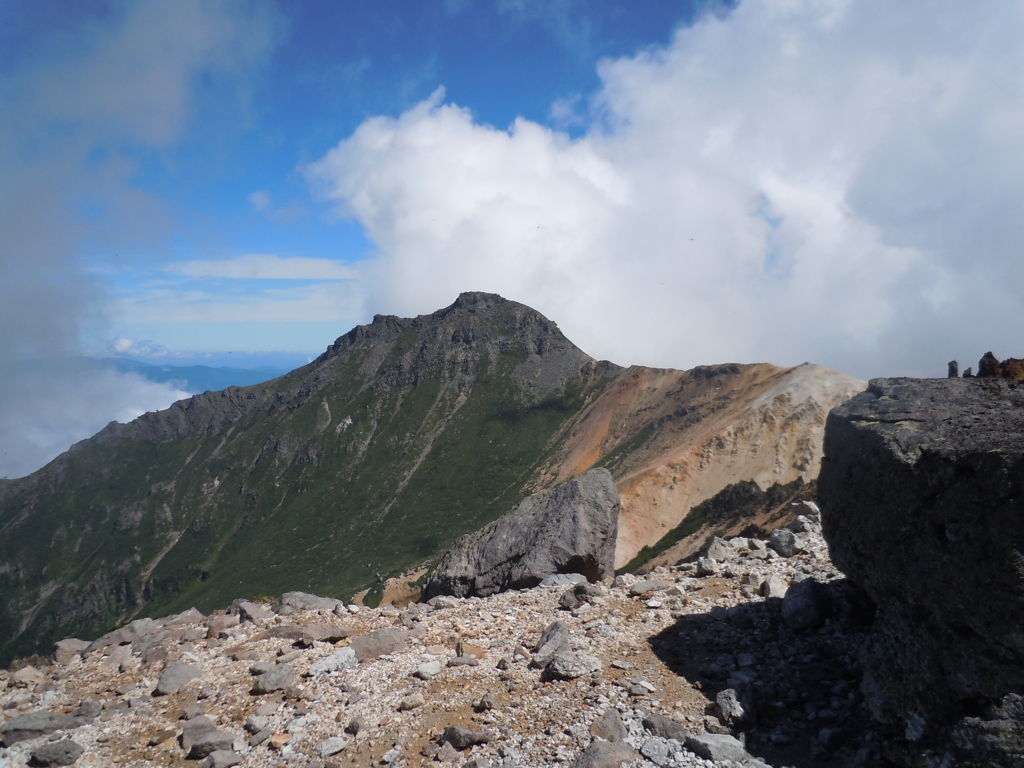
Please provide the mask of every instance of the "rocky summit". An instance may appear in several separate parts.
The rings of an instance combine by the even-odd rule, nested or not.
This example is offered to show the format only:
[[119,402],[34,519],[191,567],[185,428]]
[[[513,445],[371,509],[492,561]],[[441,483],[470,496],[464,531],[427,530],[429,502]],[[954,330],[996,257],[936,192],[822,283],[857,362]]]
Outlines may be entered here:
[[621,503],[614,544],[614,567],[620,567],[679,525],[690,509],[740,480],[768,486],[816,477],[826,412],[864,386],[862,382],[816,366],[718,365],[679,371],[617,365],[595,360],[573,345],[550,320],[528,307],[488,293],[464,293],[449,307],[413,319],[379,315],[342,336],[315,361],[269,383],[204,393],[126,424],[113,424],[26,478],[0,481],[0,663],[47,648],[67,635],[93,639],[140,616],[179,613],[193,605],[207,613],[234,600],[299,591],[372,604],[415,593],[418,581],[456,540],[496,520],[526,498],[600,466],[611,472]]
[[881,379],[871,381],[868,390],[829,414],[819,489],[828,541],[836,565],[872,596],[878,611],[864,652],[866,697],[874,715],[882,725],[887,757],[903,765],[1018,766],[1024,764],[1024,569],[1024,388],[1007,378]]
[[195,610],[154,619],[139,619],[91,642],[62,639],[51,658],[24,659],[0,674],[0,768],[31,765],[134,766],[350,766],[597,767],[672,768],[765,768],[873,765],[878,751],[870,716],[859,691],[859,653],[870,617],[860,596],[831,564],[813,504],[801,503],[791,527],[769,539],[714,539],[698,561],[659,568],[642,579],[628,574],[579,584],[555,582],[479,597],[438,596],[425,603],[367,608],[295,591],[265,604],[241,600],[205,616]]

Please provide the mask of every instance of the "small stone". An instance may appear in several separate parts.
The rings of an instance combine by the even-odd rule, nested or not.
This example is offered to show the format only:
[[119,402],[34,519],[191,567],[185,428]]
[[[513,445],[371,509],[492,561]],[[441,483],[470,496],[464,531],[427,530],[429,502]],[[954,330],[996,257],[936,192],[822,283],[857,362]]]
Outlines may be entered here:
[[789,586],[781,577],[773,573],[768,576],[760,585],[760,592],[762,596],[769,598],[784,598]]
[[188,683],[199,678],[202,672],[202,668],[182,661],[173,661],[165,668],[158,681],[153,695],[171,695],[177,692]]
[[462,726],[455,725],[446,727],[443,732],[439,740],[442,743],[447,743],[452,745],[455,749],[462,750],[466,749],[473,745],[486,743],[490,741],[492,737],[489,733],[481,731],[475,731]]
[[498,708],[499,705],[497,700],[493,693],[487,692],[474,706],[475,711],[479,713],[490,711]]
[[396,746],[389,750],[382,755],[381,762],[388,765],[393,763],[401,756],[401,749],[397,746]]
[[791,557],[799,551],[799,549],[796,535],[791,530],[779,528],[771,532],[768,542],[769,547],[783,557],[787,558]]
[[82,722],[68,716],[37,710],[15,717],[0,725],[0,736],[7,747],[11,746],[21,741],[33,739],[59,731],[78,727]]
[[656,738],[652,738],[646,740],[641,747],[640,751],[642,755],[660,767],[668,762],[670,753],[668,745],[663,739]]
[[674,739],[682,743],[686,738],[688,734],[682,724],[676,721],[656,713],[651,713],[644,718],[642,722],[643,726],[653,735],[666,739]]
[[639,754],[634,749],[624,742],[610,742],[595,740],[586,748],[572,764],[572,768],[620,768],[624,765],[628,765],[638,758]]
[[350,647],[360,662],[364,662],[375,659],[384,654],[390,654],[405,650],[406,646],[406,633],[396,628],[382,628],[356,638],[351,642]]
[[272,749],[280,751],[293,737],[291,733],[275,733],[270,737],[269,746]]
[[427,681],[435,677],[442,672],[441,662],[436,661],[419,664],[414,674],[418,678]]
[[161,729],[152,734],[147,741],[148,746],[157,746],[172,740],[176,737],[176,731],[173,729]]
[[347,611],[351,614],[358,614],[360,611],[360,606],[353,604],[347,605]]
[[250,715],[246,720],[244,724],[245,730],[251,734],[257,733],[265,729],[269,726],[270,720],[268,716]]
[[341,737],[331,737],[317,744],[315,749],[316,753],[319,757],[324,758],[334,755],[344,750],[348,743],[347,740]]
[[567,624],[560,620],[551,623],[546,627],[534,649],[535,654],[530,663],[530,668],[544,668],[556,654],[569,648],[569,629]]
[[345,733],[352,735],[357,735],[363,726],[363,722],[361,718],[357,717],[351,720],[344,728]]
[[272,732],[269,728],[265,728],[255,734],[249,739],[248,744],[251,747],[259,746],[271,738]]
[[704,557],[697,559],[696,576],[699,577],[705,577],[717,575],[719,570],[717,563],[709,558]]
[[469,666],[474,667],[480,664],[479,660],[470,656],[465,656],[463,657],[456,657],[449,659],[446,666],[451,667],[460,667]]
[[742,743],[731,735],[723,734],[698,734],[685,737],[685,745],[691,752],[707,760],[743,762],[748,756]]
[[602,663],[597,657],[577,652],[568,651],[556,654],[545,668],[545,677],[550,678],[572,680],[599,671],[602,667]]
[[398,705],[398,711],[409,711],[422,706],[426,703],[423,695],[419,693],[415,693],[403,698]]
[[338,650],[328,656],[318,660],[311,665],[309,670],[309,674],[315,676],[325,674],[355,667],[358,663],[355,651],[350,647],[346,647]]
[[265,694],[280,690],[284,690],[293,684],[297,678],[294,669],[288,664],[274,665],[274,668],[257,677],[252,689],[253,694]]
[[207,756],[203,764],[202,768],[229,768],[240,764],[243,759],[243,755],[230,750],[216,750]]
[[45,767],[52,766],[66,766],[71,765],[84,753],[84,747],[69,739],[63,739],[59,741],[47,742],[32,750],[31,754],[32,764]]
[[628,735],[628,730],[623,722],[620,714],[617,709],[613,707],[609,707],[606,711],[593,722],[590,728],[590,733],[595,736],[610,742],[620,742],[625,740]]

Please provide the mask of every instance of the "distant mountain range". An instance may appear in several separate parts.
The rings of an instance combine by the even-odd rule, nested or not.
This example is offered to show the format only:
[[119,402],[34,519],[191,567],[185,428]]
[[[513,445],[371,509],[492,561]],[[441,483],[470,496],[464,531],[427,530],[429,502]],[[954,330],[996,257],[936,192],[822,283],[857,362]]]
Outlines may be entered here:
[[265,366],[253,368],[212,367],[201,365],[179,366],[150,364],[127,358],[99,358],[93,360],[99,365],[125,373],[134,373],[150,381],[161,383],[172,384],[191,394],[220,390],[233,386],[248,386],[262,383],[283,375],[289,371],[284,368]]
[[817,366],[719,365],[684,371],[630,367],[595,360],[573,345],[548,318],[521,304],[491,294],[465,293],[446,309],[411,319],[380,315],[345,334],[314,361],[271,381],[200,394],[126,424],[113,423],[28,477],[0,482],[0,664],[70,635],[94,636],[135,616],[164,614],[194,605],[203,610],[226,606],[232,599],[300,590],[374,603],[404,575],[422,572],[459,537],[495,519],[524,497],[598,465],[611,469],[623,501],[615,561],[621,565],[677,527],[691,508],[741,479],[764,486],[817,477],[827,410],[864,387],[862,382]]

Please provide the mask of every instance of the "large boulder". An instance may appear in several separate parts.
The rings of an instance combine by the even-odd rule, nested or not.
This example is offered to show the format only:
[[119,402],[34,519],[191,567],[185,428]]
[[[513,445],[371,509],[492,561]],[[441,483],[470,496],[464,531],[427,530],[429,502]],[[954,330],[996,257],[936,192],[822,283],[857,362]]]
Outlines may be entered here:
[[[834,563],[873,597],[878,609],[864,653],[864,694],[887,739],[888,758],[906,765],[919,765],[923,754],[946,755],[957,765],[1017,765],[1022,757],[1013,745],[1020,738],[985,738],[993,732],[1020,733],[1021,723],[987,721],[985,712],[1021,711],[1004,699],[1024,688],[1024,388],[1003,379],[880,379],[871,381],[868,390],[833,410],[827,420],[819,491],[825,535]],[[971,749],[971,743],[1005,744],[1000,758]]]
[[607,469],[596,467],[551,489],[530,496],[500,518],[477,532],[460,538],[442,559],[424,589],[424,600],[442,594],[460,596],[485,596],[506,590],[534,587],[552,573],[580,573],[593,582],[614,574],[614,554],[620,501],[611,474]]

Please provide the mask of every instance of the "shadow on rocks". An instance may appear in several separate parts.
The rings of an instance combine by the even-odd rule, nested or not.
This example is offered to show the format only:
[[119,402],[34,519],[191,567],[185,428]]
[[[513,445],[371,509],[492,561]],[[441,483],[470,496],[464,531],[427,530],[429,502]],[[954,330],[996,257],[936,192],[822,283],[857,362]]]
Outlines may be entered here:
[[779,598],[741,603],[731,608],[717,607],[706,613],[681,615],[674,624],[649,639],[654,653],[671,669],[702,690],[710,701],[705,722],[706,730],[745,736],[748,751],[778,767],[811,768],[868,768],[881,765],[872,721],[860,691],[862,673],[858,655],[874,615],[874,606],[862,591],[845,579],[822,584],[808,580],[792,586],[785,601]]

